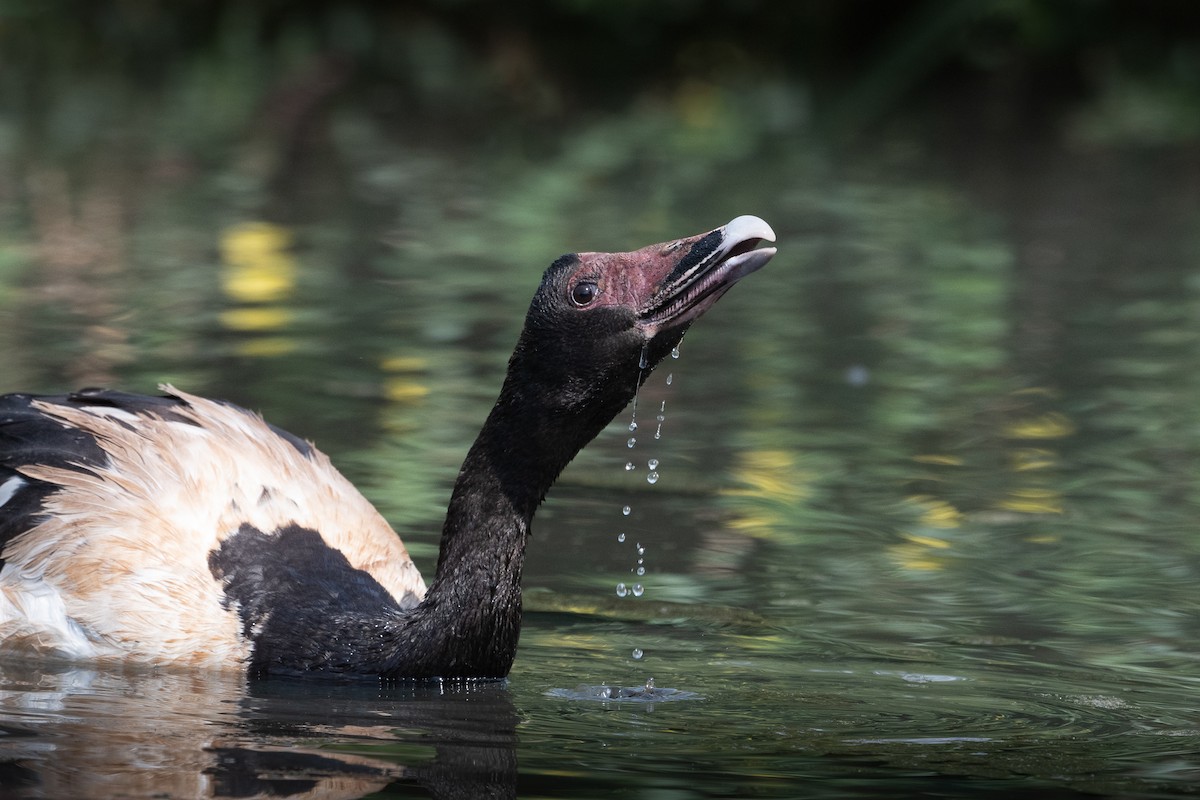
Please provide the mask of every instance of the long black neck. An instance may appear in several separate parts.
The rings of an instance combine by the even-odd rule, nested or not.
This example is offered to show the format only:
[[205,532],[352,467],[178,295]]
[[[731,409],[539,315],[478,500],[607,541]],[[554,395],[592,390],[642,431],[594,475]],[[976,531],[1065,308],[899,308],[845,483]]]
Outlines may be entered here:
[[423,602],[409,614],[405,633],[396,644],[393,663],[383,672],[397,676],[500,677],[507,675],[516,652],[521,622],[521,574],[532,517],[555,479],[580,450],[631,400],[640,376],[637,363],[614,365],[607,380],[589,379],[588,383],[603,389],[582,399],[564,391],[561,364],[554,375],[543,369],[537,352],[518,346],[498,400],[460,469],[444,523],[437,571]]
[[502,678],[508,674],[517,648],[521,618],[521,575],[532,516],[562,469],[631,401],[640,382],[680,339],[683,328],[643,343],[625,315],[590,316],[587,329],[569,329],[562,319],[540,313],[538,294],[535,298],[498,399],[461,468],[449,504],[435,576],[423,600],[412,608],[390,595],[366,573],[353,568],[342,553],[326,546],[318,531],[293,526],[271,533],[246,526],[210,554],[210,568],[241,617],[246,637],[255,641],[251,667],[257,673],[302,673],[327,672],[400,678]]

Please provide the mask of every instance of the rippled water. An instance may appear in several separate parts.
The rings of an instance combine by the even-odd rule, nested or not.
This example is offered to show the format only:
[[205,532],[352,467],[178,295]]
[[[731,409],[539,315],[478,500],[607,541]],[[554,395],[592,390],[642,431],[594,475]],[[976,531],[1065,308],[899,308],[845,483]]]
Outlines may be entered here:
[[[528,298],[544,266],[565,249],[622,249],[700,231],[744,212],[765,216],[780,235],[778,258],[720,302],[641,392],[635,449],[627,412],[567,470],[538,517],[526,571],[527,615],[517,664],[507,685],[330,685],[8,663],[0,667],[0,794],[6,797],[547,797],[1170,796],[1194,794],[1200,784],[1200,535],[1198,198],[1188,172],[1172,154],[1057,151],[1042,163],[1004,164],[983,153],[956,159],[916,143],[907,155],[868,152],[832,162],[767,139],[735,154],[693,132],[712,172],[698,174],[656,148],[673,123],[650,120],[629,127],[644,139],[622,144],[605,125],[564,140],[559,157],[522,162],[518,148],[465,161],[414,144],[346,165],[345,183],[319,180],[270,221],[235,172],[151,175],[133,198],[99,178],[71,197],[42,173],[40,218],[23,223],[6,195],[1,281],[0,390],[59,390],[88,382],[149,391],[158,380],[244,403],[324,447],[394,523],[428,574],[441,513],[459,461],[493,398]],[[73,210],[112,201],[137,210],[123,225],[93,227]],[[606,172],[592,156],[605,145],[643,159],[636,173]]]

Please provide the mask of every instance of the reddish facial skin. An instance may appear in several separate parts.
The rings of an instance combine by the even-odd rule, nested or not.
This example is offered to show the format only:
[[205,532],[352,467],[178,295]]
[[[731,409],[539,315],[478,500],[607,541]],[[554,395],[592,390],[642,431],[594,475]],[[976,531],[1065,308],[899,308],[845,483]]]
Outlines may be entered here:
[[690,237],[652,245],[624,253],[577,253],[577,263],[562,286],[572,305],[582,310],[617,307],[635,310],[637,326],[646,338],[652,338],[662,329],[689,324],[711,307],[721,295],[740,279],[764,265],[775,253],[774,248],[752,249],[761,239],[773,240],[774,234],[766,224],[754,217],[739,217],[724,227]]

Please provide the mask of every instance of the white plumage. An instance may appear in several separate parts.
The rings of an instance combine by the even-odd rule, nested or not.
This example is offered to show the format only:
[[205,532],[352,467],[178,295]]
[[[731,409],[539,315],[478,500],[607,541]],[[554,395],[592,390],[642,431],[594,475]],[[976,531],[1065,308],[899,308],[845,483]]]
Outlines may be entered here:
[[[341,551],[353,567],[369,572],[401,605],[410,606],[424,595],[425,584],[398,536],[357,490],[315,449],[306,454],[273,432],[260,417],[241,409],[167,388],[163,389],[188,403],[178,407],[178,421],[98,406],[69,407],[40,403],[41,411],[93,436],[108,457],[109,465],[85,471],[41,465],[25,467],[26,477],[65,488],[45,500],[46,521],[15,538],[4,550],[5,563],[0,572],[0,638],[6,649],[23,649],[73,659],[132,658],[149,662],[242,668],[251,644],[244,636],[236,609],[223,603],[224,595],[207,562],[207,555],[245,523],[267,532],[292,524],[321,532],[328,545]],[[9,500],[27,482],[12,477],[0,486],[0,499]]]

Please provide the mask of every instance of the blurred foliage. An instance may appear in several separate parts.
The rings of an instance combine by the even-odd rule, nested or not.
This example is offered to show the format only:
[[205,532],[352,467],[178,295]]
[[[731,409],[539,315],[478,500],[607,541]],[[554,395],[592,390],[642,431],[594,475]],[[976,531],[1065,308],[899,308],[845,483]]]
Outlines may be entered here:
[[[6,0],[0,8],[0,87],[7,130],[0,140],[9,152],[79,160],[121,137],[144,144],[152,155],[210,159],[251,131],[288,136],[297,147],[316,109],[327,103],[352,104],[399,129],[423,127],[425,136],[453,135],[474,121],[543,136],[603,110],[627,109],[631,99],[676,93],[681,87],[779,81],[802,85],[812,93],[815,115],[839,137],[911,104],[940,105],[948,95],[970,94],[990,121],[1017,130],[1063,99],[1100,98],[1096,107],[1079,121],[1081,136],[1194,137],[1196,96],[1200,88],[1200,9],[1185,0],[1132,5],[1093,0],[956,0],[945,2],[778,3],[761,0],[667,0],[660,3],[558,0],[499,5],[484,0],[241,2],[110,2]],[[290,158],[287,147],[261,158]],[[1000,120],[1003,107],[1019,116]]]

